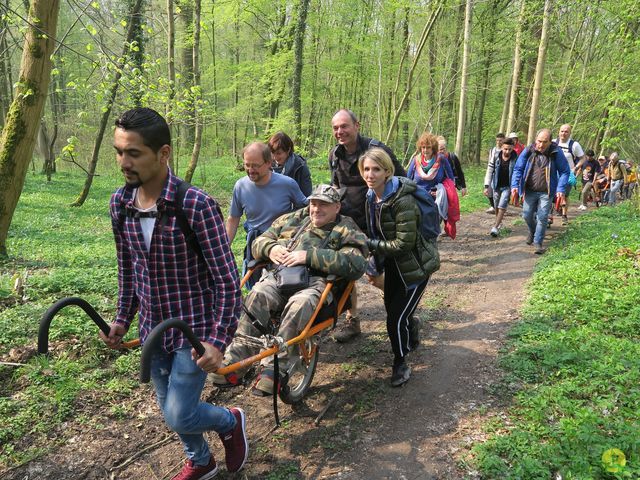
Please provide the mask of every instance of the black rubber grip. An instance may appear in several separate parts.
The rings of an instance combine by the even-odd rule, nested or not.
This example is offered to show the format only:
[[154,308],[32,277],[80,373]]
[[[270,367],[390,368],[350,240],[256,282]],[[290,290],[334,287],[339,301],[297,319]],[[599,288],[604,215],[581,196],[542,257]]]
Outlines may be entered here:
[[200,356],[204,355],[205,351],[204,347],[199,340],[194,334],[191,328],[184,321],[177,319],[170,319],[161,323],[154,328],[147,337],[142,348],[140,378],[141,383],[148,383],[150,380],[150,372],[152,355],[160,348],[165,331],[171,328],[178,328],[187,338],[193,347]]
[[44,314],[40,322],[38,337],[38,354],[48,354],[48,341],[50,325],[53,318],[62,308],[69,306],[77,306],[83,309],[105,335],[109,335],[110,328],[104,320],[92,306],[86,301],[78,297],[66,297],[53,304]]

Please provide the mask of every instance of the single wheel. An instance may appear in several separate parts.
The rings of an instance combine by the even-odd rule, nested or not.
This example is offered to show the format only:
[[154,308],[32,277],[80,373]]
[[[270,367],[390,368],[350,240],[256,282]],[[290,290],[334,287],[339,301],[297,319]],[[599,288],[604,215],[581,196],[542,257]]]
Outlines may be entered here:
[[317,338],[313,337],[303,342],[296,347],[297,352],[294,356],[295,360],[290,358],[291,363],[289,369],[287,370],[288,380],[286,384],[280,391],[279,396],[284,403],[291,404],[299,402],[303,399],[311,384],[314,376],[319,356],[319,346]]

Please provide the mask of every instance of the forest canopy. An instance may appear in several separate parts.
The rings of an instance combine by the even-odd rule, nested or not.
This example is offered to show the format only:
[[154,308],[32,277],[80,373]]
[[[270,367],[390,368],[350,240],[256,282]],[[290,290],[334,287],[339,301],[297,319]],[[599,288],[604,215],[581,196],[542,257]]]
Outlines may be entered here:
[[[360,116],[363,132],[388,142],[402,158],[411,153],[415,139],[425,128],[446,136],[452,148],[458,135],[463,63],[465,7],[471,5],[469,49],[461,155],[464,161],[481,161],[497,131],[517,131],[526,142],[545,7],[549,9],[548,43],[535,128],[549,127],[555,132],[562,123],[573,124],[573,135],[585,148],[622,150],[623,156],[637,157],[640,113],[640,34],[640,8],[635,0],[512,0],[462,0],[337,2],[332,0],[221,1],[213,0],[61,0],[49,93],[43,116],[41,137],[50,143],[51,162],[61,155],[86,167],[105,111],[109,109],[108,127],[117,113],[138,104],[153,107],[170,118],[179,153],[191,153],[200,126],[202,156],[208,158],[237,154],[245,143],[283,129],[295,138],[297,149],[310,156],[324,156],[331,144],[329,119],[338,108],[347,107]],[[29,18],[24,0],[1,0],[0,51],[0,117],[4,120],[10,105]]]

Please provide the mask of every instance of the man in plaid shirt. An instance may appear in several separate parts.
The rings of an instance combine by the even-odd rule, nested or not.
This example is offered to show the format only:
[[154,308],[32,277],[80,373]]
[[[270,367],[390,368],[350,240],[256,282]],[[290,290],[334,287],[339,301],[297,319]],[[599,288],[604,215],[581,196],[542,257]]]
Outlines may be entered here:
[[241,306],[241,296],[236,264],[230,249],[222,215],[217,202],[201,190],[191,187],[186,191],[181,209],[201,251],[195,251],[187,241],[176,217],[175,198],[180,181],[167,166],[172,151],[169,127],[162,116],[149,108],[137,108],[125,112],[115,123],[114,145],[118,164],[124,174],[126,185],[111,195],[110,210],[117,252],[119,291],[117,313],[108,336],[101,335],[108,346],[117,349],[137,312],[140,338],[143,343],[151,330],[166,319],[179,318],[190,326],[205,348],[205,354],[199,357],[179,330],[171,329],[165,332],[162,349],[152,359],[151,372],[158,402],[168,426],[179,434],[188,458],[184,468],[173,479],[183,480],[212,478],[219,468],[202,433],[213,430],[219,434],[225,449],[227,471],[234,472],[240,470],[246,461],[248,449],[245,431],[245,414],[240,408],[228,409],[199,401],[208,373],[220,368],[224,352],[236,329]]

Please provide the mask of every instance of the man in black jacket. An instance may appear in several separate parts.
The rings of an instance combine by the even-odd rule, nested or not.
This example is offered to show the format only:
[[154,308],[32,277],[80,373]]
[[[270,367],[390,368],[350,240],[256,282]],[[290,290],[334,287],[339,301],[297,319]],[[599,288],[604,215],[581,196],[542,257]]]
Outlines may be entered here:
[[[365,215],[365,196],[368,188],[358,169],[358,160],[361,155],[370,148],[376,147],[384,149],[392,159],[395,169],[395,176],[406,176],[406,172],[398,161],[391,149],[378,140],[359,135],[360,124],[356,116],[351,110],[341,109],[332,117],[332,124],[333,134],[338,144],[329,152],[329,164],[331,171],[331,184],[336,187],[345,191],[342,202],[341,214],[351,217],[363,231],[367,231]],[[333,335],[335,340],[339,342],[347,342],[360,333],[359,319],[357,317],[357,298],[355,287],[351,299],[351,307],[347,312],[346,321]]]

